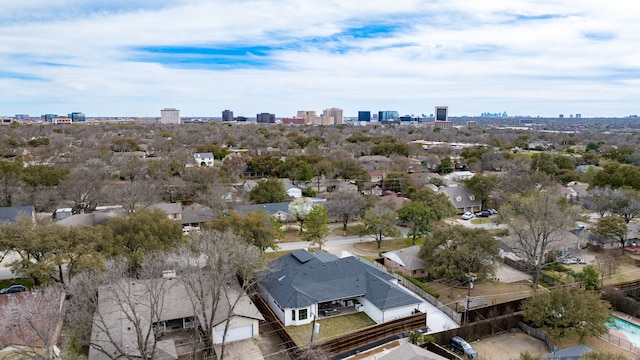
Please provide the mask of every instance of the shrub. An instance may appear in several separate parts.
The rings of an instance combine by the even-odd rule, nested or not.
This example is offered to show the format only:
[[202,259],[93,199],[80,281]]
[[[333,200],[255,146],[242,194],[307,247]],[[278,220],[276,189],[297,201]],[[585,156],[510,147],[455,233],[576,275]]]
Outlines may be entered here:
[[440,294],[437,292],[427,287],[424,283],[419,280],[412,277],[407,276],[403,275],[404,279],[405,278],[432,296],[436,298],[439,298]]

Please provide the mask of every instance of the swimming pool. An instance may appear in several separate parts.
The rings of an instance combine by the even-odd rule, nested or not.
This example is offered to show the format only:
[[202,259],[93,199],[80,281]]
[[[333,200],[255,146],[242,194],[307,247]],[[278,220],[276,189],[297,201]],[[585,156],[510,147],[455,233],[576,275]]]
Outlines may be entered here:
[[606,323],[606,326],[610,328],[621,332],[625,334],[631,343],[637,347],[640,347],[640,326],[634,324],[619,318],[612,316],[610,321]]

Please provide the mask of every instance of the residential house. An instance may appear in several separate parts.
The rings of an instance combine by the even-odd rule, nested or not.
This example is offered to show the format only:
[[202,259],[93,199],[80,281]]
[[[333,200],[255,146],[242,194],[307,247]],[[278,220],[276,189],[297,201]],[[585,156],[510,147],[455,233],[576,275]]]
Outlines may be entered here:
[[5,322],[0,330],[0,358],[8,360],[46,358],[47,355],[52,355],[59,350],[56,345],[60,335],[60,330],[62,326],[65,300],[65,293],[51,289],[35,292],[30,291],[4,295],[0,295],[0,314],[4,315]]
[[14,223],[21,217],[29,217],[35,221],[35,209],[33,205],[27,206],[20,206],[4,207],[0,207],[0,225],[4,223]]
[[474,212],[482,210],[482,204],[481,200],[476,198],[473,192],[469,187],[461,185],[456,186],[450,186],[442,188],[440,191],[445,193],[449,198],[452,203],[456,208],[460,212]]
[[378,183],[384,179],[386,171],[384,170],[370,170],[372,171],[368,171],[368,173],[371,179],[370,181],[373,183]]
[[209,152],[205,152],[207,153],[195,153],[194,156],[195,161],[198,166],[203,166],[210,167],[214,166],[214,157],[213,153]]
[[182,215],[183,211],[180,203],[157,203],[159,204],[154,204],[148,207],[151,211],[157,209],[162,210],[166,214],[169,219],[178,221],[182,220]]
[[289,222],[298,220],[289,212],[289,202],[281,202],[279,203],[257,204],[251,205],[239,206],[236,212],[241,215],[245,215],[251,212],[265,211],[270,215],[268,216],[273,216],[283,223]]
[[396,271],[401,273],[406,276],[417,278],[423,278],[427,277],[427,273],[424,269],[424,263],[422,259],[420,259],[419,254],[421,246],[420,245],[416,245],[410,247],[388,252],[382,254],[384,263],[385,266],[392,271]]
[[396,211],[402,207],[405,202],[410,201],[408,198],[403,197],[399,195],[394,192],[389,191],[385,191],[383,195],[379,198],[380,203],[382,203],[389,204]]
[[268,304],[285,326],[309,324],[316,318],[324,316],[326,312],[341,308],[345,311],[363,311],[377,324],[411,315],[418,311],[425,312],[427,306],[423,300],[398,284],[397,278],[359,258],[352,256],[342,258],[326,253],[311,253],[304,250],[299,250],[272,261],[262,276],[263,280],[260,284],[261,291]]
[[454,182],[463,182],[472,178],[472,177],[476,174],[470,171],[455,171],[453,172],[443,176],[444,179],[453,181]]
[[191,205],[185,206],[182,210],[182,216],[180,222],[183,228],[183,233],[188,234],[192,230],[199,231],[201,226],[208,222],[216,221],[216,215],[213,209],[198,203],[192,203]]
[[298,198],[302,197],[302,189],[299,187],[293,184],[292,181],[287,178],[283,178],[285,179],[281,179],[288,197],[292,199]]
[[[195,313],[188,290],[179,279],[167,278],[147,280],[123,279],[121,283],[99,287],[98,296],[98,309],[93,321],[89,359],[98,360],[130,357],[143,358],[139,351],[137,333],[153,332],[147,343],[150,352],[155,347],[154,359],[177,359],[182,354],[174,339],[184,339],[187,333],[195,331],[204,321],[202,313]],[[213,340],[214,345],[222,343],[226,324],[229,319],[225,343],[255,338],[259,333],[259,321],[264,321],[263,317],[247,295],[242,293],[236,284],[225,289],[232,299],[242,296],[233,311],[229,311],[228,303],[220,300],[213,319],[214,331]],[[209,318],[213,309],[208,308],[204,311]],[[185,352],[190,352],[193,346],[188,346]],[[131,319],[138,319],[137,324]],[[151,354],[143,354],[148,358]],[[136,332],[135,328],[142,329]],[[231,317],[226,316],[231,312]]]

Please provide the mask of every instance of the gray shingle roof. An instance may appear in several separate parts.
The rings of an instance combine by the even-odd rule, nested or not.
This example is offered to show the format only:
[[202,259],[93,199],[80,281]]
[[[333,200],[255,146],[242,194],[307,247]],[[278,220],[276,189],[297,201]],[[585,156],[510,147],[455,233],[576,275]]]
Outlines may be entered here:
[[28,206],[22,206],[4,207],[0,207],[0,225],[6,222],[13,223],[21,216],[33,217],[35,213],[35,208],[32,205]]
[[382,310],[408,305],[422,303],[420,299],[404,291],[398,286],[390,282],[394,277],[358,258],[352,256],[341,259],[329,254],[315,254],[309,253],[304,249],[285,255],[269,263],[269,270],[265,272],[262,284],[274,298],[278,304],[284,308],[299,308],[309,306],[316,303],[340,299],[362,296]]
[[475,198],[473,191],[469,187],[460,185],[456,186],[446,187],[442,189],[449,197],[452,202],[456,208],[464,208],[480,206],[483,204],[479,199]]

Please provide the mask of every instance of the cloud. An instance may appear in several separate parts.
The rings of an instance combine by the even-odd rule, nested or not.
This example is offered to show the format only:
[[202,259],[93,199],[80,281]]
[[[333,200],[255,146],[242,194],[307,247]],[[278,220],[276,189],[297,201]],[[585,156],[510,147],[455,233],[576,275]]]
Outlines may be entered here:
[[[316,2],[297,0],[130,0],[98,0],[18,1],[0,0],[0,91],[7,95],[0,99],[0,108],[9,113],[68,112],[72,109],[49,108],[56,104],[93,114],[157,115],[164,106],[180,107],[185,115],[218,116],[222,109],[231,108],[237,113],[275,112],[277,116],[290,116],[300,109],[320,110],[334,106],[343,108],[348,116],[362,110],[396,109],[401,113],[430,113],[434,104],[448,104],[452,115],[478,114],[484,111],[552,115],[574,111],[586,116],[625,115],[637,112],[635,97],[639,75],[637,42],[640,26],[629,9],[611,6],[602,0],[574,3],[551,1],[406,0],[392,4],[384,0],[361,2],[331,0]],[[615,106],[594,107],[608,101],[615,102]]]

